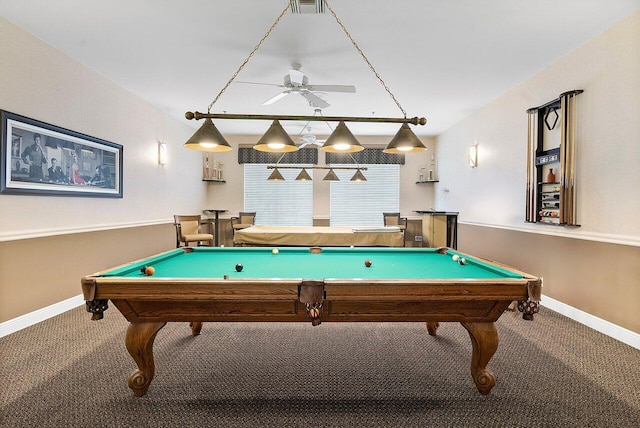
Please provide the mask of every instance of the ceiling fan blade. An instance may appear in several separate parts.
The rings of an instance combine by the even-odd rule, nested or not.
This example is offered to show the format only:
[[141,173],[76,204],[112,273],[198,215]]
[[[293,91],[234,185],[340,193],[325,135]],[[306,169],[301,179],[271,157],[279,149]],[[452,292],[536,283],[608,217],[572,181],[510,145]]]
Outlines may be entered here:
[[305,91],[300,92],[300,93],[304,98],[308,100],[313,107],[324,108],[328,107],[331,105],[316,95],[312,93]]
[[312,91],[331,92],[336,92],[355,93],[356,91],[355,86],[349,85],[307,85],[307,89]]
[[269,105],[274,103],[278,101],[288,95],[292,91],[284,91],[280,93],[271,98],[266,101],[261,104],[263,105]]
[[281,87],[285,87],[285,86],[281,84],[263,83],[256,82],[238,81],[234,81],[234,83],[238,83],[256,85],[272,86]]

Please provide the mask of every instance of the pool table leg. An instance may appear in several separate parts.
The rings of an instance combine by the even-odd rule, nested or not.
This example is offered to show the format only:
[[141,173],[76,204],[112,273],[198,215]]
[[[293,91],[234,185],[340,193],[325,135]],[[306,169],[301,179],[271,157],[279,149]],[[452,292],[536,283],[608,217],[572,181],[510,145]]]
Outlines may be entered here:
[[190,324],[189,324],[192,331],[192,335],[195,336],[199,335],[201,331],[203,324],[202,322],[190,322]]
[[428,331],[428,334],[432,336],[436,336],[438,327],[439,327],[439,323],[437,322],[426,322],[426,326]]
[[495,384],[495,377],[491,370],[486,369],[487,364],[497,350],[499,340],[494,322],[460,322],[468,332],[471,338],[472,346],[471,373],[477,388],[481,394],[485,395],[489,393]]
[[133,390],[134,396],[139,397],[145,395],[152,380],[154,375],[155,368],[153,356],[153,342],[159,330],[166,325],[166,322],[131,322],[127,330],[125,342],[128,351],[136,363],[138,367],[130,376],[128,381],[129,387]]

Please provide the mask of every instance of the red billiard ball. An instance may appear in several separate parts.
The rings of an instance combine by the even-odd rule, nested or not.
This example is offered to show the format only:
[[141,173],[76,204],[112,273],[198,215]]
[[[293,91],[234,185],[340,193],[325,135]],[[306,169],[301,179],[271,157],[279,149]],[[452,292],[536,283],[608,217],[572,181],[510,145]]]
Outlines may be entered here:
[[364,263],[366,267],[371,267],[372,263],[371,260],[366,259]]
[[239,263],[235,265],[235,269],[237,272],[241,272],[243,269],[243,265]]

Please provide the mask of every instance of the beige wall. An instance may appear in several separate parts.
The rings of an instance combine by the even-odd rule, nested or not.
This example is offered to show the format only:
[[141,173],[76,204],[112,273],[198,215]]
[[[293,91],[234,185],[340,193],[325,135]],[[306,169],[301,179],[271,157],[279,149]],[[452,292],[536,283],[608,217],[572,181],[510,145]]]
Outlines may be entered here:
[[[182,145],[194,131],[195,124],[173,119],[107,79],[61,53],[0,17],[0,56],[3,60],[0,66],[0,109],[123,145],[123,199],[0,195],[0,241],[111,228],[126,227],[170,221],[175,210],[190,212],[202,210],[206,199],[206,185],[201,182],[201,173],[198,167],[200,153],[184,149]],[[157,163],[157,141],[168,143],[169,161],[165,166]]]
[[[80,276],[175,247],[173,227],[169,224],[175,211],[198,212],[206,205],[206,185],[201,182],[200,153],[184,150],[181,144],[195,131],[185,123],[175,120],[105,78],[57,51],[29,34],[0,18],[0,58],[0,109],[120,144],[124,146],[123,199],[43,196],[0,195],[0,323],[79,295]],[[169,164],[160,167],[157,162],[157,144],[159,140],[169,144]]]
[[[511,227],[545,233],[622,242],[640,246],[640,223],[636,220],[640,209],[640,197],[636,197],[640,179],[640,120],[640,48],[640,10],[583,45],[438,136],[438,157],[440,161],[440,181],[436,186],[435,200],[439,209],[460,211],[461,221]],[[585,92],[577,96],[577,157],[576,174],[578,229],[524,224],[526,176],[527,119],[526,110],[557,98],[562,92],[581,88]],[[468,167],[468,150],[472,144],[478,144],[478,168]]]
[[83,276],[125,263],[140,259],[175,247],[175,233],[172,225],[158,225],[152,226],[62,235],[49,237],[0,242],[0,323],[37,310],[81,294],[80,280]]
[[543,278],[543,295],[634,332],[640,334],[640,317],[637,312],[640,295],[640,247],[621,245],[503,229],[460,224],[458,248],[462,251],[507,264],[534,275]]
[[[640,10],[599,35],[438,136],[438,155],[440,166],[440,179],[434,195],[437,209],[460,211],[459,248],[464,250],[517,267],[534,275],[544,277],[544,294],[562,303],[640,334],[640,318],[635,307],[640,300],[639,268],[640,264],[640,198],[637,190],[640,185],[640,96]],[[583,88],[584,93],[578,96],[577,183],[578,216],[579,228],[566,228],[524,223],[525,207],[527,120],[526,110],[557,98],[562,92]],[[478,144],[478,168],[470,168],[467,161],[469,145]]]

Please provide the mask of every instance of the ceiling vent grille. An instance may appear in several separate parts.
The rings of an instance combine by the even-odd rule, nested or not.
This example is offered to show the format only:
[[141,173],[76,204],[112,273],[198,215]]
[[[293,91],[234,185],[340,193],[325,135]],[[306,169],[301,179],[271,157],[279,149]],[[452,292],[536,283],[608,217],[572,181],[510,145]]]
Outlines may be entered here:
[[299,14],[315,14],[324,13],[325,9],[324,2],[323,0],[295,0],[291,2],[291,12]]

